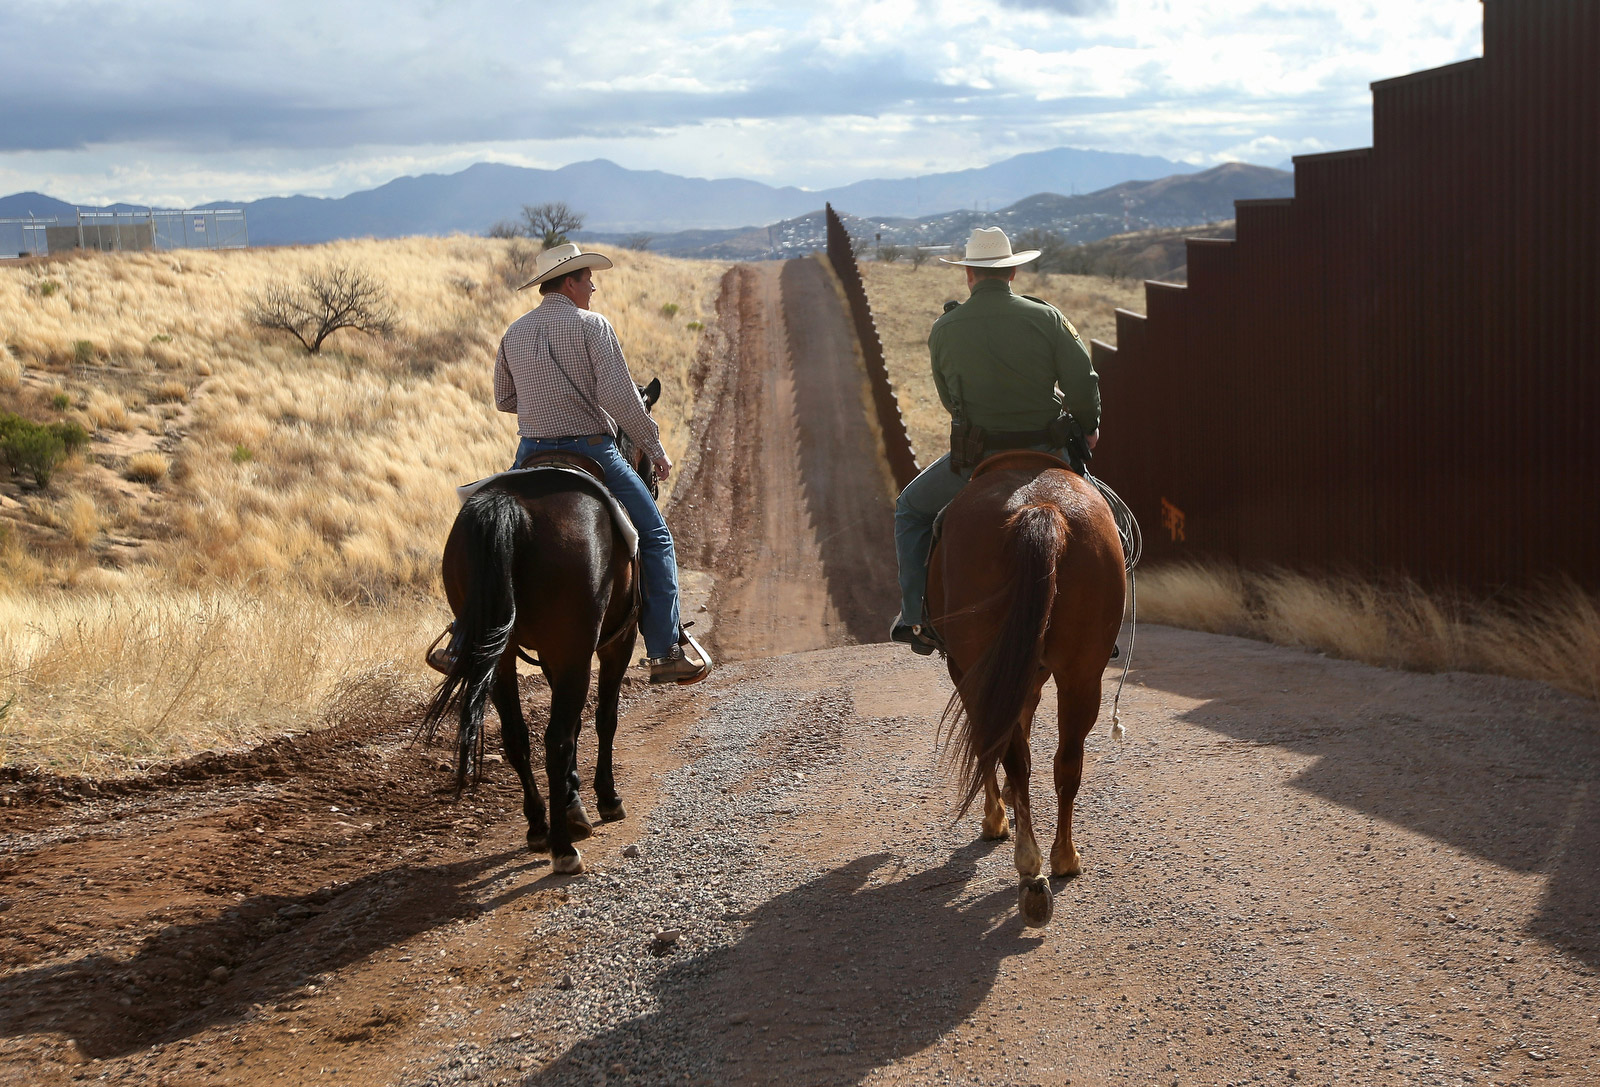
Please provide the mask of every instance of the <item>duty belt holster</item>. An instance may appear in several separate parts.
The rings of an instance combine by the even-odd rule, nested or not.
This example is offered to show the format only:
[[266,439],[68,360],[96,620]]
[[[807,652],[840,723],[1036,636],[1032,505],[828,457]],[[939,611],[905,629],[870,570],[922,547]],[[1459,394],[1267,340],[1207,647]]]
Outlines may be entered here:
[[1042,430],[1019,432],[988,432],[959,417],[952,417],[950,467],[957,475],[976,466],[987,453],[1042,445],[1066,451],[1073,468],[1082,475],[1092,455],[1082,428],[1070,413],[1063,413]]
[[977,465],[982,459],[985,446],[984,431],[961,417],[952,417],[950,436],[951,451],[949,465],[953,473],[960,474]]

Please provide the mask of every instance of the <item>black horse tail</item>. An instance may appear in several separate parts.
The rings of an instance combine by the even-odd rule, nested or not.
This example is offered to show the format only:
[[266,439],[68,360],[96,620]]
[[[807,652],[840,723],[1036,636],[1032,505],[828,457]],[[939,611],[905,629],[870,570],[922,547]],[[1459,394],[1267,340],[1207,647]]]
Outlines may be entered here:
[[517,622],[513,578],[518,533],[527,522],[526,512],[516,496],[494,489],[479,491],[463,505],[457,524],[464,533],[466,578],[463,607],[456,621],[457,660],[425,710],[422,721],[423,734],[430,739],[452,708],[459,706],[456,769],[456,784],[459,792],[470,776],[476,781],[482,774],[485,705],[499,663],[507,649]]
[[1058,559],[1067,539],[1068,526],[1062,511],[1053,504],[1043,503],[1022,506],[1005,521],[1007,564],[1013,572],[1003,619],[991,644],[964,678],[943,714],[957,736],[956,743],[963,800],[959,815],[965,815],[982,789],[984,781],[1014,743],[1024,743],[1021,715],[1030,685],[1029,680],[1039,666],[1041,650],[1056,596]]

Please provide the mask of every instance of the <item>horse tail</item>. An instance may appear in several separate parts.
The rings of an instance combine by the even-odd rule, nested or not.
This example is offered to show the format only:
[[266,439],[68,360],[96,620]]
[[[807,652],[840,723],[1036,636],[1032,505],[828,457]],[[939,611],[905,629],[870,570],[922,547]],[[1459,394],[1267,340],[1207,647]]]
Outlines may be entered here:
[[1033,503],[1017,509],[1005,522],[1007,564],[1014,573],[1005,593],[1005,614],[996,636],[953,694],[943,716],[956,737],[960,782],[964,795],[959,815],[965,815],[982,789],[984,781],[1013,743],[1023,742],[1021,715],[1034,671],[1039,667],[1040,654],[1056,595],[1058,559],[1067,538],[1068,524],[1061,510],[1052,503]]
[[476,780],[482,773],[485,705],[498,666],[510,642],[517,621],[513,579],[518,531],[526,522],[526,511],[515,496],[493,488],[474,494],[462,508],[457,522],[464,533],[463,561],[465,577],[463,606],[456,622],[457,660],[424,712],[421,726],[429,739],[453,708],[459,707],[456,767],[456,783],[458,791],[466,784],[469,774]]

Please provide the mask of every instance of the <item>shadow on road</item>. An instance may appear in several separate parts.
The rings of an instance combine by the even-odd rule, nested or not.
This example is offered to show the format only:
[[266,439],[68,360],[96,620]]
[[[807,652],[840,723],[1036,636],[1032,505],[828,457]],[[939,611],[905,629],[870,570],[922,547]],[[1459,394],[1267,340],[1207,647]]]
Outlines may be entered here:
[[738,944],[668,969],[655,985],[661,1009],[574,1046],[526,1084],[598,1083],[631,1052],[649,1052],[651,1066],[670,1072],[676,1082],[753,1083],[854,1083],[881,1067],[923,1049],[968,1018],[990,992],[1005,958],[1030,950],[1039,940],[1022,927],[1015,908],[1016,888],[1010,879],[972,887],[977,863],[996,843],[975,843],[962,848],[939,868],[899,879],[894,857],[883,853],[863,857],[765,903],[748,917],[749,928]]
[[[1318,759],[1293,782],[1297,788],[1408,829],[1512,871],[1546,875],[1546,896],[1527,933],[1600,968],[1600,764],[1600,707],[1541,685],[1473,675],[1418,675],[1292,654],[1273,661],[1278,676],[1271,690],[1245,686],[1241,679],[1256,673],[1146,661],[1135,673],[1145,685],[1207,702],[1183,717],[1201,727],[1238,739],[1284,747]],[[1246,642],[1246,652],[1284,652]]]
[[[453,920],[479,912],[477,883],[490,871],[499,879],[520,858],[526,868],[549,864],[516,850],[454,864],[425,867],[402,866],[364,877],[336,890],[326,889],[307,895],[256,895],[238,902],[214,918],[197,924],[170,926],[148,937],[128,959],[100,956],[19,972],[0,982],[0,1036],[66,1032],[88,1058],[111,1058],[203,1031],[216,1024],[241,1020],[257,1005],[282,999],[311,980]],[[539,889],[537,884],[519,889],[518,895]]]

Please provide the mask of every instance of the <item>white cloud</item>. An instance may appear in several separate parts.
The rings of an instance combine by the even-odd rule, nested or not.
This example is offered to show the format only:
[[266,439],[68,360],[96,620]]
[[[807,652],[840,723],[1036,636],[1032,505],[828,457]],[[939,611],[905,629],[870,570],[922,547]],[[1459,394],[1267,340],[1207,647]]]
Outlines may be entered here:
[[619,0],[570,19],[512,0],[365,2],[104,0],[0,8],[0,39],[19,44],[0,71],[7,121],[0,129],[0,192],[42,188],[69,199],[184,202],[298,191],[335,195],[407,172],[454,169],[481,158],[549,165],[603,155],[633,167],[824,186],[869,177],[963,168],[1062,143],[1208,162],[1237,153],[1276,163],[1283,148],[1358,146],[1370,140],[1367,83],[1476,54],[1481,7],[1477,0],[1316,0],[1247,6],[1232,0],[823,0],[813,3]]

